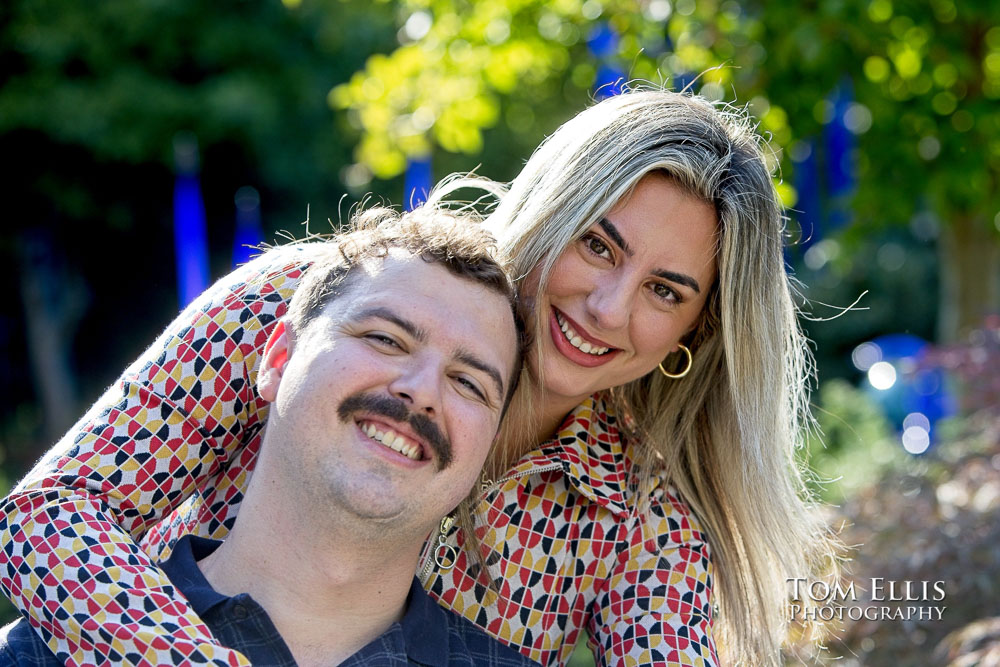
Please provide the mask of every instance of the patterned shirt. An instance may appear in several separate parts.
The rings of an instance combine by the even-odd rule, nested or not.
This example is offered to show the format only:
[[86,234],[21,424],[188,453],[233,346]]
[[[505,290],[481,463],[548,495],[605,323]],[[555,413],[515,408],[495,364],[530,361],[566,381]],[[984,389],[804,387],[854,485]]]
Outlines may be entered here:
[[[458,667],[526,667],[536,664],[488,635],[471,623],[445,611],[431,600],[415,579],[410,591],[404,617],[342,663],[341,667],[384,667],[416,665]],[[169,559],[159,565],[212,631],[221,644],[238,649],[256,665],[275,667],[294,667],[296,662],[265,610],[247,594],[230,597],[214,591],[196,563],[216,549],[221,542],[190,536],[178,540]],[[62,667],[64,662],[56,657],[23,618],[0,631],[0,666]],[[134,664],[139,656],[112,652],[106,657],[113,662]],[[178,655],[178,665],[184,658]]]
[[[221,280],[184,311],[7,498],[0,510],[0,586],[52,648],[76,664],[100,664],[111,645],[126,647],[150,664],[170,664],[173,651],[219,665],[246,665],[246,657],[220,646],[190,605],[175,596],[165,576],[149,559],[162,560],[179,537],[188,533],[219,540],[231,529],[256,458],[269,405],[255,393],[256,376],[265,343],[320,244],[304,244],[270,251]],[[436,600],[543,665],[564,665],[583,630],[600,665],[717,665],[711,632],[711,562],[704,534],[687,505],[657,476],[638,479],[629,473],[628,446],[599,394],[578,405],[552,439],[525,456],[508,474],[486,488],[478,507],[486,560],[498,594],[492,596],[477,583],[475,563],[461,551],[453,570],[437,570],[430,540],[419,571],[425,587]],[[455,528],[448,543],[460,548]]]

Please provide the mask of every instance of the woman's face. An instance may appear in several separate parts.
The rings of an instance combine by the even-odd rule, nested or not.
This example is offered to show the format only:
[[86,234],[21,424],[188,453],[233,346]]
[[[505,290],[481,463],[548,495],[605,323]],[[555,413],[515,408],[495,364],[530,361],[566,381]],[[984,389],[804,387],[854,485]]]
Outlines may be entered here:
[[713,206],[689,194],[664,175],[653,173],[642,178],[631,195],[562,252],[555,264],[548,284],[537,305],[546,324],[535,340],[541,345],[545,400],[568,410],[594,392],[627,383],[649,373],[671,352],[677,350],[680,338],[694,327],[717,274],[715,257],[717,222]]

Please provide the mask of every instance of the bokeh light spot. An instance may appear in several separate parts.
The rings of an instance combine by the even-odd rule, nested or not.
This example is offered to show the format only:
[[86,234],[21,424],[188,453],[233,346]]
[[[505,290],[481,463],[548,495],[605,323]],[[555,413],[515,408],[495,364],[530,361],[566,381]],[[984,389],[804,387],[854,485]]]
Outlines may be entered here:
[[869,109],[865,105],[858,103],[852,103],[845,112],[843,118],[844,124],[847,129],[854,134],[862,134],[868,131],[872,124],[872,115]]
[[920,426],[912,426],[905,429],[902,435],[902,443],[905,450],[911,454],[915,455],[924,453],[928,448],[930,444],[929,432]]
[[875,389],[882,390],[886,390],[890,388],[895,384],[897,377],[897,373],[895,367],[890,363],[883,361],[879,361],[871,366],[868,371],[868,379],[870,383]]
[[812,153],[812,145],[809,141],[795,140],[788,148],[788,154],[793,162],[802,162],[809,158]]
[[941,149],[940,141],[935,136],[924,136],[918,143],[917,149],[920,157],[928,161],[937,157]]
[[880,23],[885,21],[892,17],[893,11],[891,0],[872,0],[869,5],[868,10],[869,18],[876,23]]
[[933,77],[936,84],[943,88],[949,88],[954,85],[958,78],[958,71],[954,64],[950,63],[941,63],[934,68]]
[[668,19],[672,11],[672,8],[669,0],[652,0],[642,8],[647,18],[653,21],[664,21]]
[[693,14],[696,8],[695,0],[677,0],[675,4],[676,10],[679,15],[686,16]]
[[906,259],[906,253],[902,246],[893,242],[887,242],[880,247],[877,253],[877,261],[880,267],[888,272],[896,271],[903,267]]
[[889,77],[890,69],[888,62],[884,58],[877,56],[870,56],[864,61],[863,70],[866,77],[871,81],[875,83],[880,83],[884,81]]
[[877,344],[870,342],[866,342],[857,346],[852,352],[852,362],[857,369],[864,372],[868,371],[875,363],[882,361],[882,350]]
[[834,117],[835,109],[833,102],[827,99],[819,100],[814,106],[813,111],[814,118],[820,123],[825,125],[832,121]]
[[951,123],[955,130],[962,132],[967,132],[973,128],[975,120],[971,113],[963,109],[962,109],[955,112],[951,117]]
[[404,33],[409,40],[416,41],[424,37],[429,31],[432,25],[432,19],[430,14],[425,11],[416,11],[409,17],[404,25]]
[[949,115],[956,109],[957,103],[956,97],[951,93],[946,90],[935,95],[932,99],[932,106],[935,112],[941,115]]
[[918,412],[914,412],[907,415],[904,419],[902,424],[905,432],[906,429],[913,427],[919,427],[928,432],[930,432],[930,423],[928,418],[922,413]]

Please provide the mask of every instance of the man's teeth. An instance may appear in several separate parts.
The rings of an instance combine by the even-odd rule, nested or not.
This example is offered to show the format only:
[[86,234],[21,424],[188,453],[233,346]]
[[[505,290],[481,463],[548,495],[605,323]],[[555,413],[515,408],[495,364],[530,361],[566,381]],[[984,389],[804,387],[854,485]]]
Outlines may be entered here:
[[364,422],[360,425],[363,432],[370,437],[384,445],[414,460],[420,460],[420,447],[404,436],[395,432],[390,429],[382,430],[378,428],[373,424],[369,422]]
[[575,347],[586,353],[596,356],[604,354],[611,348],[594,346],[585,340],[574,330],[568,324],[557,312],[556,314],[557,322],[568,341]]

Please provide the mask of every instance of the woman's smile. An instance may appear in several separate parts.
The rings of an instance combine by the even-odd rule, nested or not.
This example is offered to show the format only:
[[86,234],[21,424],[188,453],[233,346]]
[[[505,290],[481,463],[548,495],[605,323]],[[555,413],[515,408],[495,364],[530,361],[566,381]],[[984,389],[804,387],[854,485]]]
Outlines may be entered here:
[[569,360],[575,363],[588,368],[599,366],[609,362],[619,354],[622,350],[613,347],[609,344],[588,334],[584,328],[553,306],[549,317],[550,333],[556,349]]

